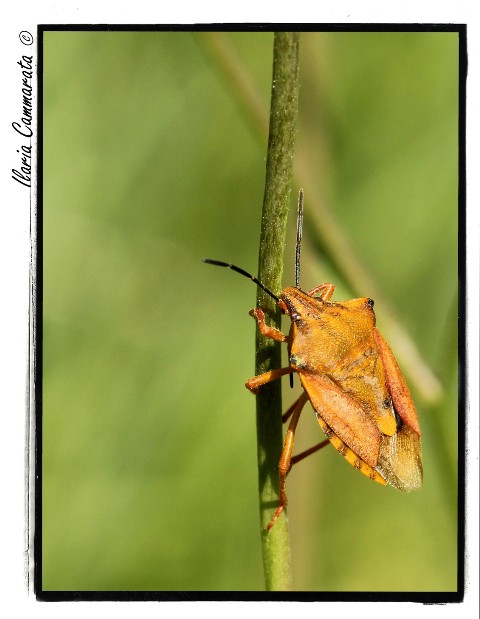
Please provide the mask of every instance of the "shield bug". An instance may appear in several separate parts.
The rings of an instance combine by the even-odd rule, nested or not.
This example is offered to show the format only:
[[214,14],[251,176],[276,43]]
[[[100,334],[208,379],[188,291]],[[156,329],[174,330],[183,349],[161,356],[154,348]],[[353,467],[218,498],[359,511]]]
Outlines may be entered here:
[[[374,302],[369,298],[359,298],[340,302],[331,300],[334,290],[334,284],[323,283],[306,292],[300,289],[300,256],[303,210],[303,193],[300,189],[298,213],[295,276],[295,286],[285,288],[278,297],[264,286],[258,279],[242,269],[229,263],[208,259],[203,262],[229,268],[249,278],[277,302],[282,312],[291,318],[291,327],[288,335],[266,324],[264,311],[260,307],[249,312],[255,319],[262,334],[274,340],[287,343],[290,366],[273,370],[247,380],[246,387],[255,394],[261,386],[285,375],[298,374],[303,390],[300,396],[283,416],[284,422],[290,419],[279,464],[280,482],[280,502],[267,529],[272,527],[288,503],[285,488],[287,475],[292,465],[330,443],[355,468],[374,481],[406,492],[419,488],[422,484],[421,432],[416,410],[407,385],[390,348],[375,326]],[[295,432],[302,409],[308,400],[327,439],[296,456],[292,456]]]

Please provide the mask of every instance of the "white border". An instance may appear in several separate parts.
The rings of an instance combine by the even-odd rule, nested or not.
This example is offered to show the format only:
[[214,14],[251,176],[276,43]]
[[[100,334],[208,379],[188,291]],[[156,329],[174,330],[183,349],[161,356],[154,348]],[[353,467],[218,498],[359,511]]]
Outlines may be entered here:
[[[467,270],[468,320],[467,324],[468,354],[468,415],[469,437],[467,456],[468,489],[467,566],[467,593],[465,603],[460,605],[434,606],[409,605],[400,609],[394,604],[337,604],[322,608],[324,613],[354,612],[356,616],[382,617],[387,613],[407,611],[410,616],[478,616],[478,533],[479,511],[478,507],[479,399],[478,394],[479,358],[479,243],[480,228],[478,188],[479,152],[479,99],[478,86],[480,37],[477,2],[469,1],[405,2],[396,4],[370,0],[362,2],[339,0],[324,6],[309,0],[266,2],[247,0],[234,6],[209,0],[165,3],[138,0],[132,4],[91,1],[76,3],[68,1],[44,3],[26,0],[3,9],[0,63],[2,79],[6,85],[2,109],[2,134],[15,118],[18,93],[17,73],[14,66],[19,53],[18,32],[28,30],[36,36],[36,25],[54,23],[263,23],[467,23],[469,63],[467,101]],[[2,286],[0,354],[2,384],[0,407],[2,418],[0,453],[0,469],[2,473],[2,520],[0,544],[0,581],[2,585],[1,609],[15,607],[15,612],[33,610],[39,614],[76,616],[85,613],[84,604],[38,604],[33,595],[27,595],[23,575],[23,560],[25,403],[28,395],[27,384],[29,253],[29,222],[28,203],[8,175],[12,165],[13,142],[10,130],[1,142],[2,200],[0,227],[0,270]],[[268,610],[279,619],[285,615],[318,616],[318,604],[275,604],[268,605]],[[135,603],[135,612],[146,614],[161,612],[168,617],[186,612],[183,604],[162,603],[160,609],[155,603]],[[201,609],[213,616],[223,615],[227,609],[224,604],[203,603]],[[88,613],[112,611],[112,603],[89,603]],[[131,603],[114,605],[116,616],[132,616]],[[229,603],[227,612],[239,616],[245,612],[244,604]],[[248,612],[259,610],[257,605],[248,604]]]

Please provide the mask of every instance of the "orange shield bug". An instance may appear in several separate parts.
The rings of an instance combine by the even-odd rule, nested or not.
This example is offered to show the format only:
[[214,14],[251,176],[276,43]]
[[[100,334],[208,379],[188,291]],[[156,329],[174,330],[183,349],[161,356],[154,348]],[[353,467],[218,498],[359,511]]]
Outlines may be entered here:
[[[300,189],[297,228],[295,286],[285,288],[278,298],[256,278],[244,270],[229,263],[207,259],[203,262],[229,268],[251,279],[277,302],[283,313],[291,318],[291,327],[288,335],[266,324],[263,310],[259,307],[249,312],[255,318],[262,334],[274,340],[288,343],[289,366],[273,370],[247,380],[246,387],[255,394],[261,386],[287,374],[297,373],[304,391],[284,415],[283,420],[290,419],[279,464],[280,482],[280,503],[267,529],[272,527],[288,503],[285,488],[287,474],[293,464],[320,449],[330,442],[352,466],[374,481],[406,492],[419,488],[422,484],[421,434],[416,410],[407,385],[390,348],[376,327],[372,299],[361,298],[340,302],[331,301],[335,285],[324,282],[306,293],[300,289],[300,253],[303,211],[303,193]],[[328,440],[324,441],[300,454],[292,457],[295,432],[302,409],[309,399],[316,417]]]

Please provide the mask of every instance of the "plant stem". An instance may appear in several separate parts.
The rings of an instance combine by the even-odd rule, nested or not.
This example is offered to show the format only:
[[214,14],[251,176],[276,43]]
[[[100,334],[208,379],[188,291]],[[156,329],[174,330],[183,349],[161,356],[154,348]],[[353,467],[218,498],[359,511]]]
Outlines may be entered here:
[[[281,289],[285,241],[298,107],[298,33],[283,33],[274,34],[273,73],[265,189],[262,216],[258,277],[268,288],[277,294]],[[282,515],[273,528],[267,533],[264,529],[271,519],[279,501],[279,482],[278,463],[282,447],[282,409],[280,380],[263,386],[257,398],[257,428],[259,479],[260,517],[262,528],[262,547],[266,590],[289,590],[291,582],[290,550],[286,516]],[[281,365],[281,353],[279,344],[263,336],[257,331],[256,350],[256,373],[260,374]],[[280,310],[269,296],[259,289],[258,303],[272,319],[271,323],[279,329],[281,321]]]

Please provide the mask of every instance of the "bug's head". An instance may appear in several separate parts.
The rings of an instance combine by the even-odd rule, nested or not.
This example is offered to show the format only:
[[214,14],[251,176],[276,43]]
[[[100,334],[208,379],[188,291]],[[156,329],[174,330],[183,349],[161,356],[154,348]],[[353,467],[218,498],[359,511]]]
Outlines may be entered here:
[[[294,321],[298,317],[298,309],[296,306],[295,296],[296,298],[295,292],[300,292],[298,288],[291,287],[284,290],[281,294],[278,303],[279,308],[281,309],[282,313],[288,316]],[[292,296],[291,291],[295,291]]]
[[282,312],[290,317],[293,323],[303,320],[308,315],[313,314],[318,312],[318,307],[319,301],[297,287],[292,286],[284,289],[281,294],[278,304]]

